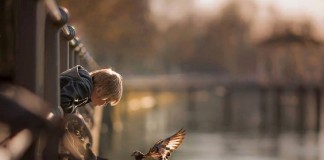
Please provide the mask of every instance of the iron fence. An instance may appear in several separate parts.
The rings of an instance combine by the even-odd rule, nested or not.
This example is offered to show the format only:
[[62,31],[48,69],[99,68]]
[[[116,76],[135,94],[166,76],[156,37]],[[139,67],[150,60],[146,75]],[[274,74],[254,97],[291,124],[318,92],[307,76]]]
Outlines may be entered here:
[[[67,9],[59,6],[55,0],[10,0],[8,1],[2,1],[0,5],[4,10],[1,14],[1,21],[2,25],[12,27],[8,33],[5,27],[0,28],[2,34],[1,42],[11,44],[6,47],[13,47],[9,49],[2,45],[1,46],[2,57],[12,57],[15,59],[9,62],[6,66],[10,72],[1,72],[0,95],[0,139],[0,150],[9,153],[1,155],[1,159],[69,159],[85,158],[89,147],[93,144],[90,129],[93,124],[92,120],[91,107],[85,107],[87,110],[80,110],[75,114],[65,118],[59,108],[60,102],[59,76],[61,72],[81,63],[86,64],[85,68],[92,70],[100,68],[79,38],[74,27],[68,24],[69,18],[69,14]],[[61,139],[71,140],[75,142],[80,140],[80,144],[70,145],[70,148],[65,146]],[[23,142],[20,146],[16,146],[15,142]],[[78,150],[77,154],[70,150]],[[2,63],[6,59],[1,59]],[[6,68],[1,65],[1,69]]]

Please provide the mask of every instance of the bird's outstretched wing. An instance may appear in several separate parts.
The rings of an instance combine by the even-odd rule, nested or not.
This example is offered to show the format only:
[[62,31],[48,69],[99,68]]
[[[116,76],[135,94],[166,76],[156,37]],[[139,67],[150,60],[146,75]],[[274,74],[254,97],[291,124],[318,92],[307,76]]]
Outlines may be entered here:
[[149,151],[145,156],[146,157],[151,157],[155,159],[167,160],[168,158],[171,154],[174,151],[181,145],[184,139],[185,135],[185,130],[181,129],[178,132],[171,136],[163,140],[158,141]]

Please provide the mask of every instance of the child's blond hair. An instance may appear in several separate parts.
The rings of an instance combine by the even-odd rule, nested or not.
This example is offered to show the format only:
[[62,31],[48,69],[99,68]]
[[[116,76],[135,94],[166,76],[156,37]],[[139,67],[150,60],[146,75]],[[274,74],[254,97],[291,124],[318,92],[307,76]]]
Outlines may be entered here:
[[107,98],[112,106],[118,104],[122,96],[123,87],[122,84],[122,78],[120,74],[114,71],[110,68],[105,68],[107,69],[101,69],[90,72],[90,76],[92,77],[93,83],[94,89],[93,87],[93,92],[96,92],[99,97],[99,98],[103,99]]

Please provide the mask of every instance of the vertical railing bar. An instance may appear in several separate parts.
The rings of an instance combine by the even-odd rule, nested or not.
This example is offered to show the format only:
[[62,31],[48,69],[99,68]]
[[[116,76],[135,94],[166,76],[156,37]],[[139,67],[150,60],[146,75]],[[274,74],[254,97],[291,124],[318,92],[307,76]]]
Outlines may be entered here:
[[76,65],[75,62],[75,51],[76,53],[75,48],[79,45],[80,41],[79,43],[79,39],[80,38],[76,37],[72,39],[69,44],[70,45],[69,48],[69,64],[70,68]]
[[60,57],[61,64],[60,69],[60,73],[66,70],[71,67],[70,64],[70,54],[69,56],[70,48],[71,48],[69,44],[71,40],[75,37],[75,31],[74,27],[66,25],[65,25],[68,31],[66,31],[63,27],[60,33],[60,50],[61,48]]
[[[46,19],[45,40],[45,61],[44,65],[45,71],[45,79],[44,86],[45,84],[44,95],[44,100],[51,104],[53,107],[58,107],[60,102],[59,89],[59,84],[60,52],[60,41],[59,32],[62,26],[67,22],[68,16],[64,9],[59,8],[62,16],[60,22],[51,20],[49,13]],[[43,158],[46,159],[53,159],[53,160],[58,158],[59,142],[59,136],[54,134],[49,136],[47,139],[47,145],[45,146]]]
[[39,95],[40,93],[37,89],[39,84],[41,84],[42,77],[41,73],[37,72],[37,68],[42,65],[41,53],[42,55],[41,49],[37,48],[41,46],[37,44],[42,42],[42,38],[41,38],[44,33],[41,33],[41,30],[37,30],[40,26],[45,25],[40,22],[38,15],[36,17],[38,3],[37,1],[29,2],[22,0],[17,1],[18,7],[17,12],[17,18],[18,20],[16,26],[17,26],[15,38],[16,40],[15,49],[16,57],[20,58],[16,58],[15,73],[15,77],[14,79],[16,83],[22,86]]
[[60,32],[60,67],[59,71],[60,73],[68,69],[69,67],[69,54],[68,56],[69,48],[68,41],[66,39],[63,32]]
[[[43,54],[42,50],[44,33],[44,28],[45,10],[39,1],[33,1],[17,0],[15,13],[16,17],[15,26],[15,57],[18,57],[15,62],[14,75],[14,82],[19,85],[25,88],[41,97],[42,97],[43,72],[39,72],[39,68],[43,65]],[[24,154],[22,159],[37,159],[37,140],[39,133],[33,131],[33,137],[32,143]]]
[[84,45],[82,43],[78,43],[80,44],[75,48],[74,52],[75,50],[74,54],[75,53],[74,57],[74,61],[75,65],[79,65],[80,63],[80,54],[82,49]]

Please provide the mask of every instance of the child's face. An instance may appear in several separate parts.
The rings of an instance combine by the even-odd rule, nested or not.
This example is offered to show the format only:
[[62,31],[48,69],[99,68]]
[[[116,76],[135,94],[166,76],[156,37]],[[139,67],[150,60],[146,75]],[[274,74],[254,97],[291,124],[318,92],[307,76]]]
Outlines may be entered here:
[[107,103],[107,99],[105,99],[99,98],[99,97],[96,92],[93,92],[91,96],[91,102],[93,106],[105,106]]

